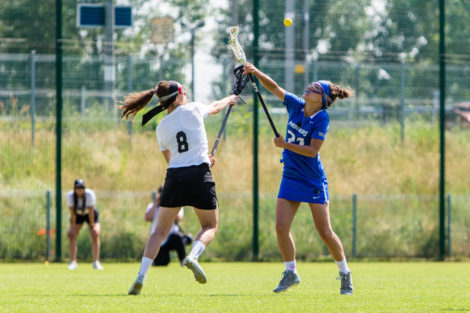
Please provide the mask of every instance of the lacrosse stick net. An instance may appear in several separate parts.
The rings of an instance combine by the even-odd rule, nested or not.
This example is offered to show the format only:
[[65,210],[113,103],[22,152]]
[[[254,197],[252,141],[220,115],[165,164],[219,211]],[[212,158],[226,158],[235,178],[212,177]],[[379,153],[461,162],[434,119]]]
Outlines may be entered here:
[[244,65],[246,62],[246,56],[243,49],[240,44],[238,40],[239,27],[238,26],[234,26],[229,28],[229,46],[232,51],[234,55],[236,60],[240,63]]
[[[239,28],[238,26],[234,26],[229,28],[229,40],[228,44],[233,53],[236,60],[243,65],[246,63],[246,56],[243,49],[240,44],[238,40],[238,36]],[[257,96],[260,101],[274,133],[276,137],[279,137],[279,134],[276,128],[268,111],[264,101],[259,91],[252,75],[253,74],[247,74],[250,80],[253,88]]]

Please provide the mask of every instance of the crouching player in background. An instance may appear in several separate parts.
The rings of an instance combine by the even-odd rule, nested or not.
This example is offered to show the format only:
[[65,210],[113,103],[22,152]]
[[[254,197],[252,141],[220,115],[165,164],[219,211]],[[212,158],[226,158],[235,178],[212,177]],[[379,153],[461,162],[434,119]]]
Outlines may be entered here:
[[88,223],[90,236],[92,241],[92,246],[93,268],[99,270],[104,270],[99,261],[100,247],[100,241],[99,237],[100,233],[99,212],[95,209],[96,199],[94,191],[85,187],[85,183],[83,179],[77,179],[74,183],[74,189],[67,194],[67,204],[70,210],[70,221],[71,223],[68,232],[70,259],[69,270],[74,270],[78,267],[76,258],[77,254],[77,247],[76,240],[84,222]]
[[[183,262],[186,256],[185,246],[192,243],[192,238],[190,234],[185,235],[179,225],[184,215],[184,208],[182,207],[178,214],[167,238],[161,244],[158,254],[153,262],[153,266],[165,266],[169,264],[170,260],[170,251],[175,250],[178,256],[179,262],[183,267]],[[155,231],[157,223],[160,204],[160,199],[163,187],[159,187],[155,199],[147,207],[145,215],[145,220],[151,222],[150,235]]]

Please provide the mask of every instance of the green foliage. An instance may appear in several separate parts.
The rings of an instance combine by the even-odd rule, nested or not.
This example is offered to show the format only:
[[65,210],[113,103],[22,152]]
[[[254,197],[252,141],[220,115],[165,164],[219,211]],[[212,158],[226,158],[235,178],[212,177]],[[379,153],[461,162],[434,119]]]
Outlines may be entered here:
[[[365,258],[418,257],[432,257],[436,255],[438,172],[438,135],[436,127],[431,127],[428,122],[416,119],[407,124],[405,141],[401,142],[399,124],[372,124],[354,128],[343,128],[338,120],[333,122],[321,154],[329,181],[331,201],[331,216],[333,228],[343,241],[347,255],[351,254],[352,223],[351,194],[358,193],[358,226],[357,256]],[[70,191],[75,177],[84,177],[90,187],[96,191],[102,226],[102,258],[107,259],[134,259],[140,256],[148,235],[149,224],[143,221],[144,210],[150,199],[151,191],[163,182],[166,165],[159,154],[153,126],[143,128],[136,126],[129,138],[128,122],[116,123],[108,119],[94,121],[70,118],[65,125],[63,148],[63,193]],[[20,126],[27,122],[0,122],[0,147],[2,151],[0,179],[0,245],[0,259],[40,259],[45,257],[45,236],[37,236],[36,232],[45,226],[45,190],[54,189],[55,171],[54,127],[48,122],[39,123],[35,146],[31,145],[29,128]],[[252,163],[251,114],[250,105],[239,105],[230,117],[225,141],[221,142],[217,154],[217,163],[213,170],[220,206],[220,226],[216,238],[202,258],[209,260],[251,260],[252,231]],[[282,174],[281,151],[272,145],[272,132],[266,119],[262,117],[260,121],[259,153],[260,167],[260,259],[265,260],[277,260],[279,256],[274,230],[276,196]],[[465,214],[469,163],[464,161],[468,155],[468,130],[455,128],[447,132],[447,191],[452,194],[454,256],[467,256],[469,252],[467,238],[470,221]],[[297,256],[300,261],[327,258],[328,252],[315,230],[309,209],[303,204],[296,217],[292,232],[297,244]],[[78,260],[91,259],[90,240],[86,224],[80,234]],[[199,230],[199,221],[189,207],[185,215],[183,229],[194,236]],[[222,115],[209,117],[205,122],[211,144],[219,129]],[[64,201],[62,232],[64,256],[68,254],[67,232],[69,214]],[[285,116],[278,114],[273,116],[279,129],[285,129]],[[55,224],[55,213],[50,219]]]
[[[120,233],[109,234],[109,233],[102,236],[101,241],[103,243],[100,255],[102,259],[110,260],[133,261],[140,260],[146,243],[141,236],[131,232],[118,232]],[[91,241],[86,224],[77,240],[77,246],[79,253],[79,259],[92,262]]]

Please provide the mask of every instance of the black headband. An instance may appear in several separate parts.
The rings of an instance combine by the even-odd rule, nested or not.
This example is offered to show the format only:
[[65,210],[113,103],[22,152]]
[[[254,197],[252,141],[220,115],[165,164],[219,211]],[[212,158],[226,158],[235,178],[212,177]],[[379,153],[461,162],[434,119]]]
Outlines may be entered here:
[[175,81],[169,81],[170,85],[169,90],[169,94],[158,99],[157,102],[165,102],[165,104],[161,104],[156,106],[149,111],[143,115],[142,122],[142,126],[143,126],[155,116],[167,108],[170,104],[174,102],[178,94],[179,90],[179,86],[177,82]]

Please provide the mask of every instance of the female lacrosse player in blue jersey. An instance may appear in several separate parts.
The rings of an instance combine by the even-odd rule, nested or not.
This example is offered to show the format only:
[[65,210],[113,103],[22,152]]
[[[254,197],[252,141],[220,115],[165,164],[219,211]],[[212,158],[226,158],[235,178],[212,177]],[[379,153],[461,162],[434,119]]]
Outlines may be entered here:
[[273,291],[277,293],[285,291],[289,288],[300,283],[300,277],[296,270],[295,251],[295,245],[290,230],[292,222],[301,202],[306,202],[310,207],[314,223],[317,230],[339,268],[341,281],[341,294],[352,294],[353,290],[351,274],[347,264],[341,241],[331,228],[329,213],[329,204],[328,183],[319,153],[329,127],[329,117],[327,110],[337,98],[343,99],[350,96],[351,92],[327,81],[314,82],[308,86],[302,98],[290,93],[279,87],[274,80],[251,64],[246,62],[243,72],[255,75],[266,89],[283,101],[289,114],[286,136],[287,140],[280,136],[274,138],[274,144],[278,147],[283,148],[283,157],[284,169],[276,206],[276,228],[278,244],[286,269],[279,284]]

